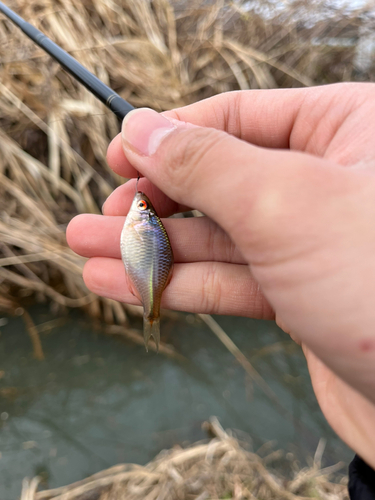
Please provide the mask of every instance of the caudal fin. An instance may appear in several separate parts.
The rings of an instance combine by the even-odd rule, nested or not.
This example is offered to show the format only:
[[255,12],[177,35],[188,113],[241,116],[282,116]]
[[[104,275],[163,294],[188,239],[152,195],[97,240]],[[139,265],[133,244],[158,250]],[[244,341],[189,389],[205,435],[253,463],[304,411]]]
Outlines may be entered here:
[[159,350],[160,336],[160,318],[149,319],[149,318],[144,317],[144,321],[143,325],[144,329],[144,340],[146,348],[146,351],[148,351],[148,346],[149,340],[151,336],[153,337],[156,345],[157,351]]

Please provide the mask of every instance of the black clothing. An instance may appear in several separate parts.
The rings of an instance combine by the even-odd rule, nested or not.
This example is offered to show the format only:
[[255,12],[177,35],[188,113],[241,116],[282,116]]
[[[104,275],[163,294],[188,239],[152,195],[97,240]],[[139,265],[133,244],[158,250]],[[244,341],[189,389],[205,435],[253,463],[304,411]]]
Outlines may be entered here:
[[368,466],[357,454],[349,465],[349,485],[348,485],[350,500],[375,500],[375,471]]

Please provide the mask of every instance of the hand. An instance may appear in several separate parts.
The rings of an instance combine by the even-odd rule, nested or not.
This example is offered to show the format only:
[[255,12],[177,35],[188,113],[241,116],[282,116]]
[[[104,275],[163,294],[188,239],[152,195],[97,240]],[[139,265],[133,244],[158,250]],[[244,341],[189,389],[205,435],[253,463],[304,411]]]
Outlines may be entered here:
[[[166,217],[189,206],[206,213],[205,218],[165,220],[165,224],[171,239],[176,262],[173,279],[163,294],[163,307],[199,312],[241,315],[268,319],[273,318],[303,346],[317,398],[326,417],[338,434],[374,468],[375,463],[375,143],[373,136],[375,121],[375,86],[371,84],[343,84],[305,89],[252,91],[223,94],[187,107],[159,115],[151,110],[138,110],[129,114],[124,123],[122,137],[116,137],[109,147],[108,160],[110,167],[125,177],[136,177],[136,169],[148,179],[141,179],[139,187],[151,197],[160,216]],[[120,256],[119,238],[124,219],[134,193],[134,180],[116,189],[104,205],[105,216],[82,215],[74,219],[68,229],[68,242],[75,251],[90,258],[84,269],[84,281],[93,292],[124,302],[137,302],[127,288]]]

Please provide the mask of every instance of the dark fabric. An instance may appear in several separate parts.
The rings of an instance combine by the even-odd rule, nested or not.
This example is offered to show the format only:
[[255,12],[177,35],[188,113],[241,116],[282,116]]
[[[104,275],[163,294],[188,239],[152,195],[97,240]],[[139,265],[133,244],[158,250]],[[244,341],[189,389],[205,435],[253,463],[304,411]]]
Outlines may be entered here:
[[350,500],[375,500],[375,471],[368,466],[357,454],[349,465],[349,485],[348,485]]

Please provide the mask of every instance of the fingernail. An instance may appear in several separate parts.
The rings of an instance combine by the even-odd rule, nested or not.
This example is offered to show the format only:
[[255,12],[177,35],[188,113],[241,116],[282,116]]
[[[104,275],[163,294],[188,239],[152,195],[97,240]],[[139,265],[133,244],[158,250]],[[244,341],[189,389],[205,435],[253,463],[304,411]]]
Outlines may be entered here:
[[142,108],[130,112],[124,119],[122,127],[122,139],[126,146],[130,146],[134,150],[140,154],[145,156],[149,156],[155,153],[163,139],[176,128],[174,124],[162,115],[148,108]]

